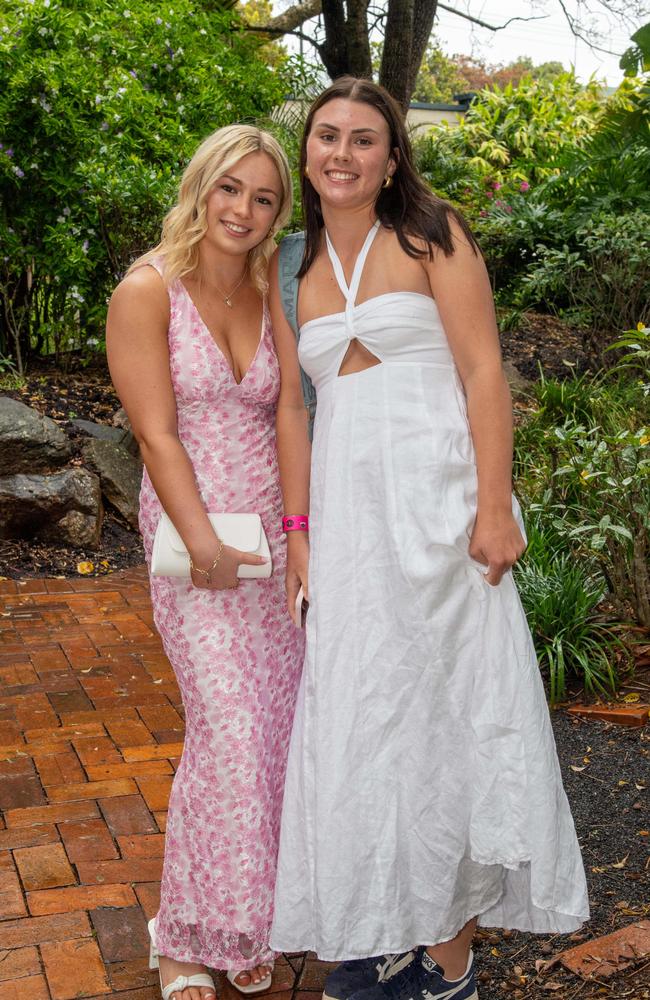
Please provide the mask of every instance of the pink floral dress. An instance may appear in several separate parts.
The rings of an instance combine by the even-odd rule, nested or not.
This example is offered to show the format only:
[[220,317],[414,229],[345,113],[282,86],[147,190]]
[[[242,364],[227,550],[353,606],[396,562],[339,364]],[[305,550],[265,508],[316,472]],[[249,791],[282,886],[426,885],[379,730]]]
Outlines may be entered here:
[[[181,689],[186,716],[185,746],[170,797],[160,909],[156,919],[156,939],[160,953],[177,960],[199,962],[210,968],[247,969],[272,957],[269,945],[281,805],[290,732],[303,657],[303,636],[287,615],[284,585],[285,546],[281,528],[282,503],[276,460],[274,421],[280,374],[266,305],[258,351],[239,385],[181,282],[175,281],[169,289],[171,311],[168,337],[171,374],[177,405],[179,438],[192,461],[200,494],[208,511],[260,513],[272,552],[273,574],[269,580],[243,580],[237,590],[207,592],[177,578],[151,577],[151,593],[156,625]],[[148,561],[162,507],[145,470],[140,497],[140,525]]]

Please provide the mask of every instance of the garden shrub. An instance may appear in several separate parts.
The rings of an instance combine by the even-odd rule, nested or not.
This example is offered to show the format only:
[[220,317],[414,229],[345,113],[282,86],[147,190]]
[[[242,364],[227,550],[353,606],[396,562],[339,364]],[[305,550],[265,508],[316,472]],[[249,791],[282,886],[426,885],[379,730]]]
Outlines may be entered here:
[[19,368],[28,352],[67,349],[101,341],[107,296],[131,258],[155,241],[184,164],[200,140],[214,129],[235,120],[251,120],[269,112],[291,87],[289,61],[280,53],[272,65],[258,56],[264,43],[238,29],[237,14],[216,3],[195,4],[190,0],[129,5],[128,0],[31,0],[4,0],[0,14],[0,202],[0,355],[12,355]]
[[567,550],[562,538],[548,525],[544,528],[533,522],[528,528],[528,546],[525,556],[515,569],[517,584],[534,641],[541,669],[548,673],[550,703],[554,704],[565,699],[568,675],[578,676],[588,694],[608,693],[615,689],[617,680],[616,661],[619,656],[625,657],[626,650],[618,631],[604,620],[598,608],[608,588],[591,563],[584,559],[578,561]]
[[572,379],[560,384],[543,380],[537,389],[538,404],[516,430],[515,478],[526,509],[535,516],[537,523],[561,539],[565,551],[595,567],[607,586],[607,595],[620,621],[631,620],[644,627],[650,626],[650,436],[648,402],[642,382],[622,381],[619,372]]
[[602,364],[608,360],[606,352],[613,331],[629,328],[637,319],[650,323],[650,213],[639,211],[622,215],[608,214],[599,217],[575,232],[571,245],[565,244],[560,248],[537,245],[537,260],[520,280],[523,302],[530,305],[543,304],[546,308],[579,310],[581,319],[588,327],[586,346],[595,362]]
[[[593,357],[603,363],[603,343],[597,327],[619,330],[647,317],[646,307],[641,307],[639,297],[645,294],[643,255],[647,256],[648,220],[650,216],[650,79],[627,79],[607,101],[595,82],[583,89],[569,73],[552,83],[528,80],[513,88],[491,88],[480,93],[457,128],[439,125],[415,144],[418,166],[436,192],[450,199],[468,215],[483,250],[495,292],[501,303],[523,308],[528,296],[543,308],[571,309],[579,323],[586,321]],[[625,286],[632,289],[632,301],[623,313],[615,273],[629,250],[635,275],[629,275]],[[522,287],[528,268],[537,264],[534,277],[526,288]],[[601,235],[605,241],[601,254],[597,253],[595,243]],[[588,268],[599,268],[592,288]],[[636,245],[630,235],[635,222],[639,227]],[[620,216],[629,217],[629,224],[618,221]],[[567,282],[561,278],[568,266]]]

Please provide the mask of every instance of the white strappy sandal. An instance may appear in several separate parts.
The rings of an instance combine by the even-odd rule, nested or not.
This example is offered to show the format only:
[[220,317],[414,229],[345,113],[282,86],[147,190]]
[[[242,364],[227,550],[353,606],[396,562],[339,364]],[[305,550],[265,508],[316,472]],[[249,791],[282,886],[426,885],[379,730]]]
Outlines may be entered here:
[[211,989],[216,999],[216,989],[213,979],[206,973],[199,973],[188,976],[180,975],[167,986],[163,986],[159,965],[159,954],[156,948],[154,918],[148,922],[148,928],[150,939],[149,969],[159,969],[162,1000],[169,1000],[174,993],[179,993],[191,987]]
[[262,992],[270,988],[272,981],[272,975],[274,964],[271,960],[270,962],[262,962],[258,964],[268,966],[271,971],[258,983],[249,982],[251,983],[244,985],[236,983],[235,979],[244,972],[249,970],[227,970],[226,977],[233,987],[243,994],[254,994]]

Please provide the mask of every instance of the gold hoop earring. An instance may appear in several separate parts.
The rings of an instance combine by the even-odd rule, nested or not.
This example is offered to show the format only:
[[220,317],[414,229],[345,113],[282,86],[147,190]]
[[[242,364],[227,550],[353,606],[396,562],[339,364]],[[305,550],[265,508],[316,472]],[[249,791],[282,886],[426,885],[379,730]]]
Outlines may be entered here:
[[309,169],[308,165],[305,165],[304,171],[304,175],[307,179],[308,178],[310,177]]
[[382,186],[383,189],[388,189],[392,186],[393,182],[393,178],[392,175],[387,174],[385,178],[385,180]]

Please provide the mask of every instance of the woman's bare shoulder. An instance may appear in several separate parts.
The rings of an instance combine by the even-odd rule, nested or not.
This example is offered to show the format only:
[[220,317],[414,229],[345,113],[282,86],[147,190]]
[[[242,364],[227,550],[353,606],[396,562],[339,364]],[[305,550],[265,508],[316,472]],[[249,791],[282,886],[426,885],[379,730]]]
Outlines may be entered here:
[[137,315],[141,315],[147,312],[157,317],[169,317],[169,294],[160,274],[153,266],[145,264],[129,272],[116,287],[111,297],[109,313],[119,314],[126,310]]

